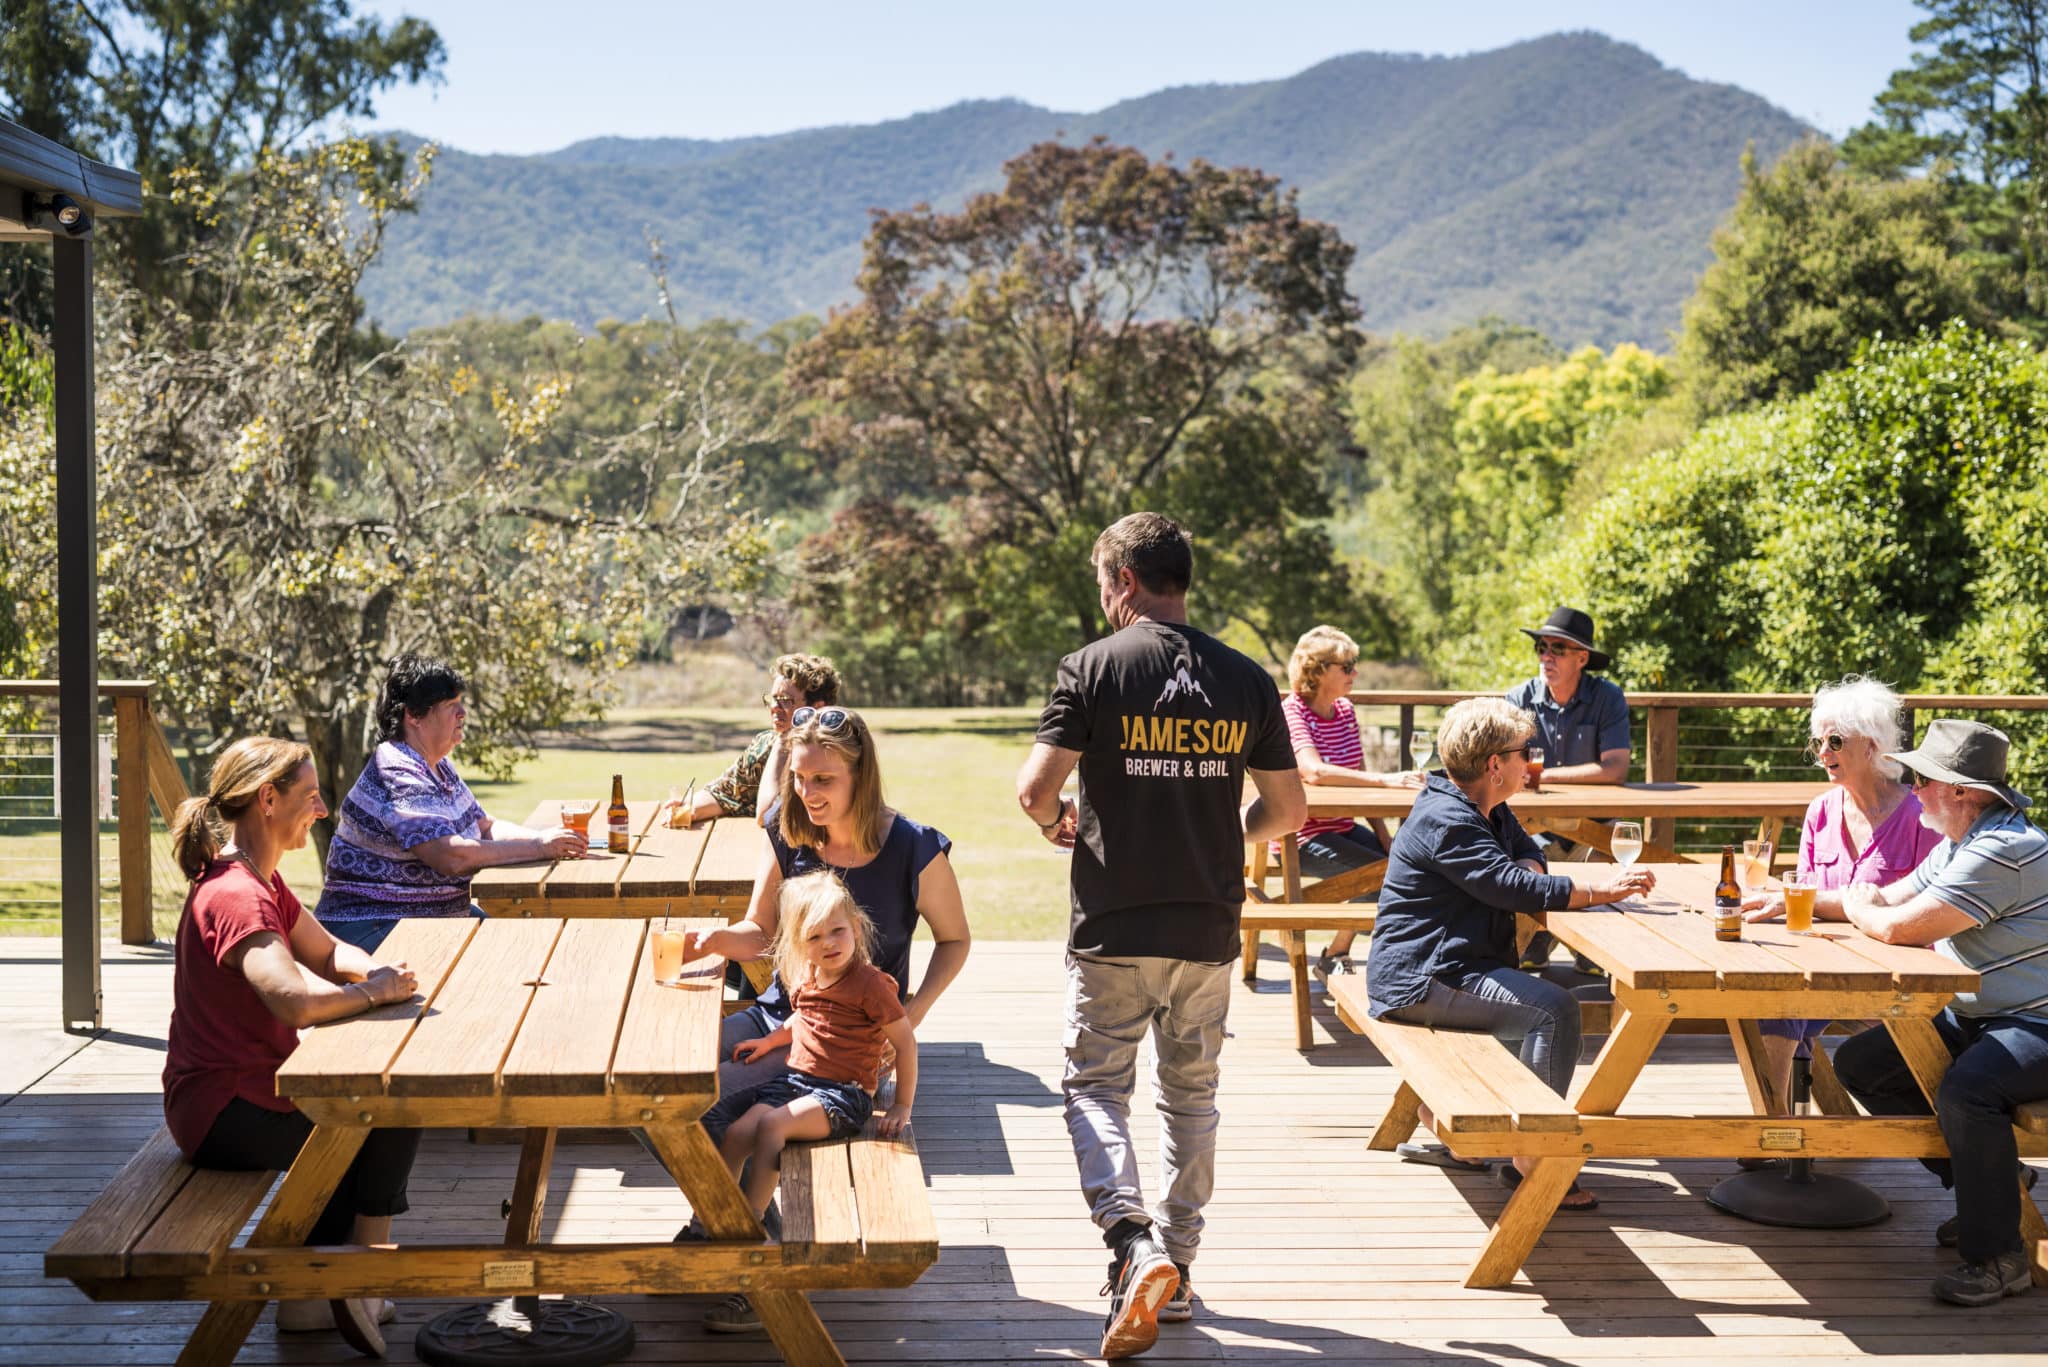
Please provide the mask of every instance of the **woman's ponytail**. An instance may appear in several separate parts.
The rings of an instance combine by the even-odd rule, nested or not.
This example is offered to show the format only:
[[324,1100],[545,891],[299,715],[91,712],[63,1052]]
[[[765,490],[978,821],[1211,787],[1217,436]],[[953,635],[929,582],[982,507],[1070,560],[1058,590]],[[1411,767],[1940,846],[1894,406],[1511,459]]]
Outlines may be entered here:
[[222,843],[220,833],[212,817],[212,799],[207,796],[193,796],[180,803],[170,823],[169,834],[175,860],[189,880],[197,880],[217,856]]

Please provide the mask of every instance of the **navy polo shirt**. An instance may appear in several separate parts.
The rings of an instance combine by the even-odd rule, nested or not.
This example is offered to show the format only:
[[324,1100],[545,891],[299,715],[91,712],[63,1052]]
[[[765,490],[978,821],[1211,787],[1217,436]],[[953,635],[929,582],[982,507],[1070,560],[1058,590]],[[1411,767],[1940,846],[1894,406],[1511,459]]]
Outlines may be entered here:
[[1604,750],[1631,749],[1630,719],[1626,698],[1620,686],[1593,673],[1583,673],[1573,697],[1561,706],[1552,698],[1541,675],[1510,690],[1505,697],[1512,705],[1532,713],[1536,720],[1536,743],[1543,748],[1546,768],[1598,763]]
[[1441,772],[1431,774],[1392,843],[1366,967],[1370,1012],[1376,1018],[1423,1000],[1433,980],[1456,988],[1474,975],[1517,966],[1515,914],[1567,908],[1573,885],[1566,877],[1531,871],[1517,861],[1543,861],[1544,855],[1504,801],[1483,818],[1476,804]]

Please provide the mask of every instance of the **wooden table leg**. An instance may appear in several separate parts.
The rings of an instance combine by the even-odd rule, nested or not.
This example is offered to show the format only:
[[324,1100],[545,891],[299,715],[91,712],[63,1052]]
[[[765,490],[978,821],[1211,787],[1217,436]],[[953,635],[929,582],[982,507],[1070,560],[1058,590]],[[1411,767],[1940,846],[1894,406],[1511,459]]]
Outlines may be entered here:
[[[700,1123],[648,1125],[649,1140],[675,1178],[708,1232],[713,1238],[765,1240],[766,1233]],[[844,1359],[804,1293],[795,1291],[768,1291],[742,1287],[785,1361],[807,1367],[814,1363],[844,1365]]]
[[[1931,1108],[1935,1106],[1940,1084],[1953,1059],[1930,1018],[1886,1018],[1884,1022],[1907,1065],[1912,1072]],[[2035,1286],[2048,1286],[2048,1266],[2044,1266],[2044,1254],[2048,1254],[2048,1226],[2031,1193],[2022,1185],[2020,1191],[2021,1231],[2028,1253],[2029,1269]]]
[[1842,1086],[1833,1068],[1831,1058],[1816,1037],[1811,1046],[1811,1075],[1810,1090],[1814,1104],[1823,1115],[1856,1116],[1859,1112],[1853,1100]]
[[1289,967],[1291,991],[1295,1019],[1296,1049],[1305,1051],[1313,1047],[1314,1040],[1310,1002],[1306,933],[1299,929],[1287,929],[1278,933]]
[[551,1127],[536,1127],[525,1130],[514,1190],[506,1225],[505,1242],[508,1247],[531,1247],[538,1243],[557,1131]]
[[1771,1076],[1763,1047],[1760,1027],[1757,1021],[1731,1018],[1726,1022],[1737,1061],[1749,1096],[1753,1114],[1762,1117],[1789,1115],[1789,1099],[1780,1094],[1775,1078]]
[[[1583,1157],[1539,1158],[1504,1208],[1465,1280],[1466,1287],[1492,1287],[1510,1284],[1553,1216],[1585,1161]],[[1610,1115],[1615,1112],[1669,1026],[1667,1017],[1624,1009],[1624,1013],[1610,1033],[1592,1069],[1573,1089],[1572,1104],[1581,1115]]]
[[[1268,846],[1265,840],[1248,844],[1248,884],[1263,893],[1268,868]],[[1242,977],[1248,983],[1256,980],[1260,938],[1258,930],[1250,930],[1243,933],[1242,966]]]
[[[274,1194],[266,1212],[250,1236],[249,1246],[262,1248],[295,1247],[304,1242],[369,1133],[368,1128],[320,1126],[313,1130]],[[267,1302],[250,1300],[211,1302],[176,1360],[180,1367],[213,1367],[233,1360]]]

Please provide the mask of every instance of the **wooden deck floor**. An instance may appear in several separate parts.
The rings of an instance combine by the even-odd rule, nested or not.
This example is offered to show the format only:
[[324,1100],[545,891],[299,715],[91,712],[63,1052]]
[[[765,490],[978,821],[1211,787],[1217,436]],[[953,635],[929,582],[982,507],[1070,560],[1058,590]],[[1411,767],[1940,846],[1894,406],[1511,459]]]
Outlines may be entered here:
[[[1597,1163],[1584,1181],[1604,1202],[1595,1214],[1562,1214],[1513,1289],[1468,1292],[1457,1283],[1505,1194],[1488,1180],[1405,1165],[1362,1146],[1394,1083],[1376,1057],[1318,1006],[1319,1049],[1297,1054],[1276,960],[1260,993],[1239,992],[1225,1059],[1219,1185],[1195,1278],[1203,1307],[1192,1326],[1167,1326],[1149,1361],[1303,1361],[1587,1363],[1753,1359],[1779,1366],[1862,1357],[2040,1364],[2048,1335],[2048,1294],[2037,1292],[1978,1312],[1945,1308],[1927,1297],[1927,1282],[1953,1260],[1931,1240],[1950,1203],[1917,1163],[1841,1165],[1893,1195],[1894,1218],[1864,1232],[1812,1233],[1750,1226],[1707,1208],[1700,1194],[1731,1169],[1725,1162]],[[817,1304],[851,1361],[999,1364],[1089,1357],[1098,1341],[1104,1254],[1084,1212],[1058,1102],[1061,957],[1057,945],[983,942],[925,1030],[926,1071],[915,1119],[943,1245],[940,1263],[905,1292],[820,1293]],[[106,947],[106,1032],[88,1043],[57,1033],[56,940],[0,939],[0,1364],[170,1364],[199,1311],[195,1305],[97,1305],[40,1275],[42,1250],[157,1125],[171,967],[164,951]],[[558,1152],[546,1234],[580,1240],[661,1237],[685,1219],[681,1198],[635,1146],[579,1143]],[[517,1151],[437,1132],[424,1144],[398,1234],[495,1238]],[[709,1336],[700,1330],[701,1298],[618,1298],[640,1333],[634,1362],[751,1363],[775,1360],[765,1338]],[[1665,1044],[1631,1110],[1736,1109],[1741,1087],[1725,1042],[1689,1037]],[[353,1362],[332,1334],[278,1338],[266,1313],[239,1362]],[[391,1336],[393,1360],[412,1361],[411,1333],[446,1304],[408,1302]],[[1150,1174],[1152,1125],[1142,1089],[1140,1122]]]

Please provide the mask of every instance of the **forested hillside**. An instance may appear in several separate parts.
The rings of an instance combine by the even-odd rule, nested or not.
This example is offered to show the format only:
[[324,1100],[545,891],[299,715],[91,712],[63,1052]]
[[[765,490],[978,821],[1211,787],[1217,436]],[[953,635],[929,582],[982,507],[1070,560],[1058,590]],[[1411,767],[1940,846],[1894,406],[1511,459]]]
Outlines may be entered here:
[[1272,83],[1174,88],[1092,113],[1057,113],[1014,101],[980,101],[889,123],[726,141],[596,139],[538,157],[478,156],[445,149],[419,215],[394,222],[384,255],[364,284],[371,316],[397,331],[480,312],[564,318],[587,326],[604,317],[638,318],[650,307],[647,234],[658,234],[669,255],[676,301],[687,320],[727,315],[763,324],[849,301],[870,210],[927,202],[943,208],[999,183],[1002,163],[1046,137],[1078,142],[1096,133],[1154,154],[1258,167],[1299,189],[1305,212],[1333,223],[1359,251],[1350,279],[1371,331],[1437,334],[1489,313],[1529,323],[1560,342],[1666,346],[1697,274],[1709,259],[1708,237],[1740,188],[1739,153],[1753,140],[1766,163],[1804,132],[1799,122],[1744,90],[1693,81],[1637,49],[1594,34],[1565,34],[1455,59],[1355,53]]

